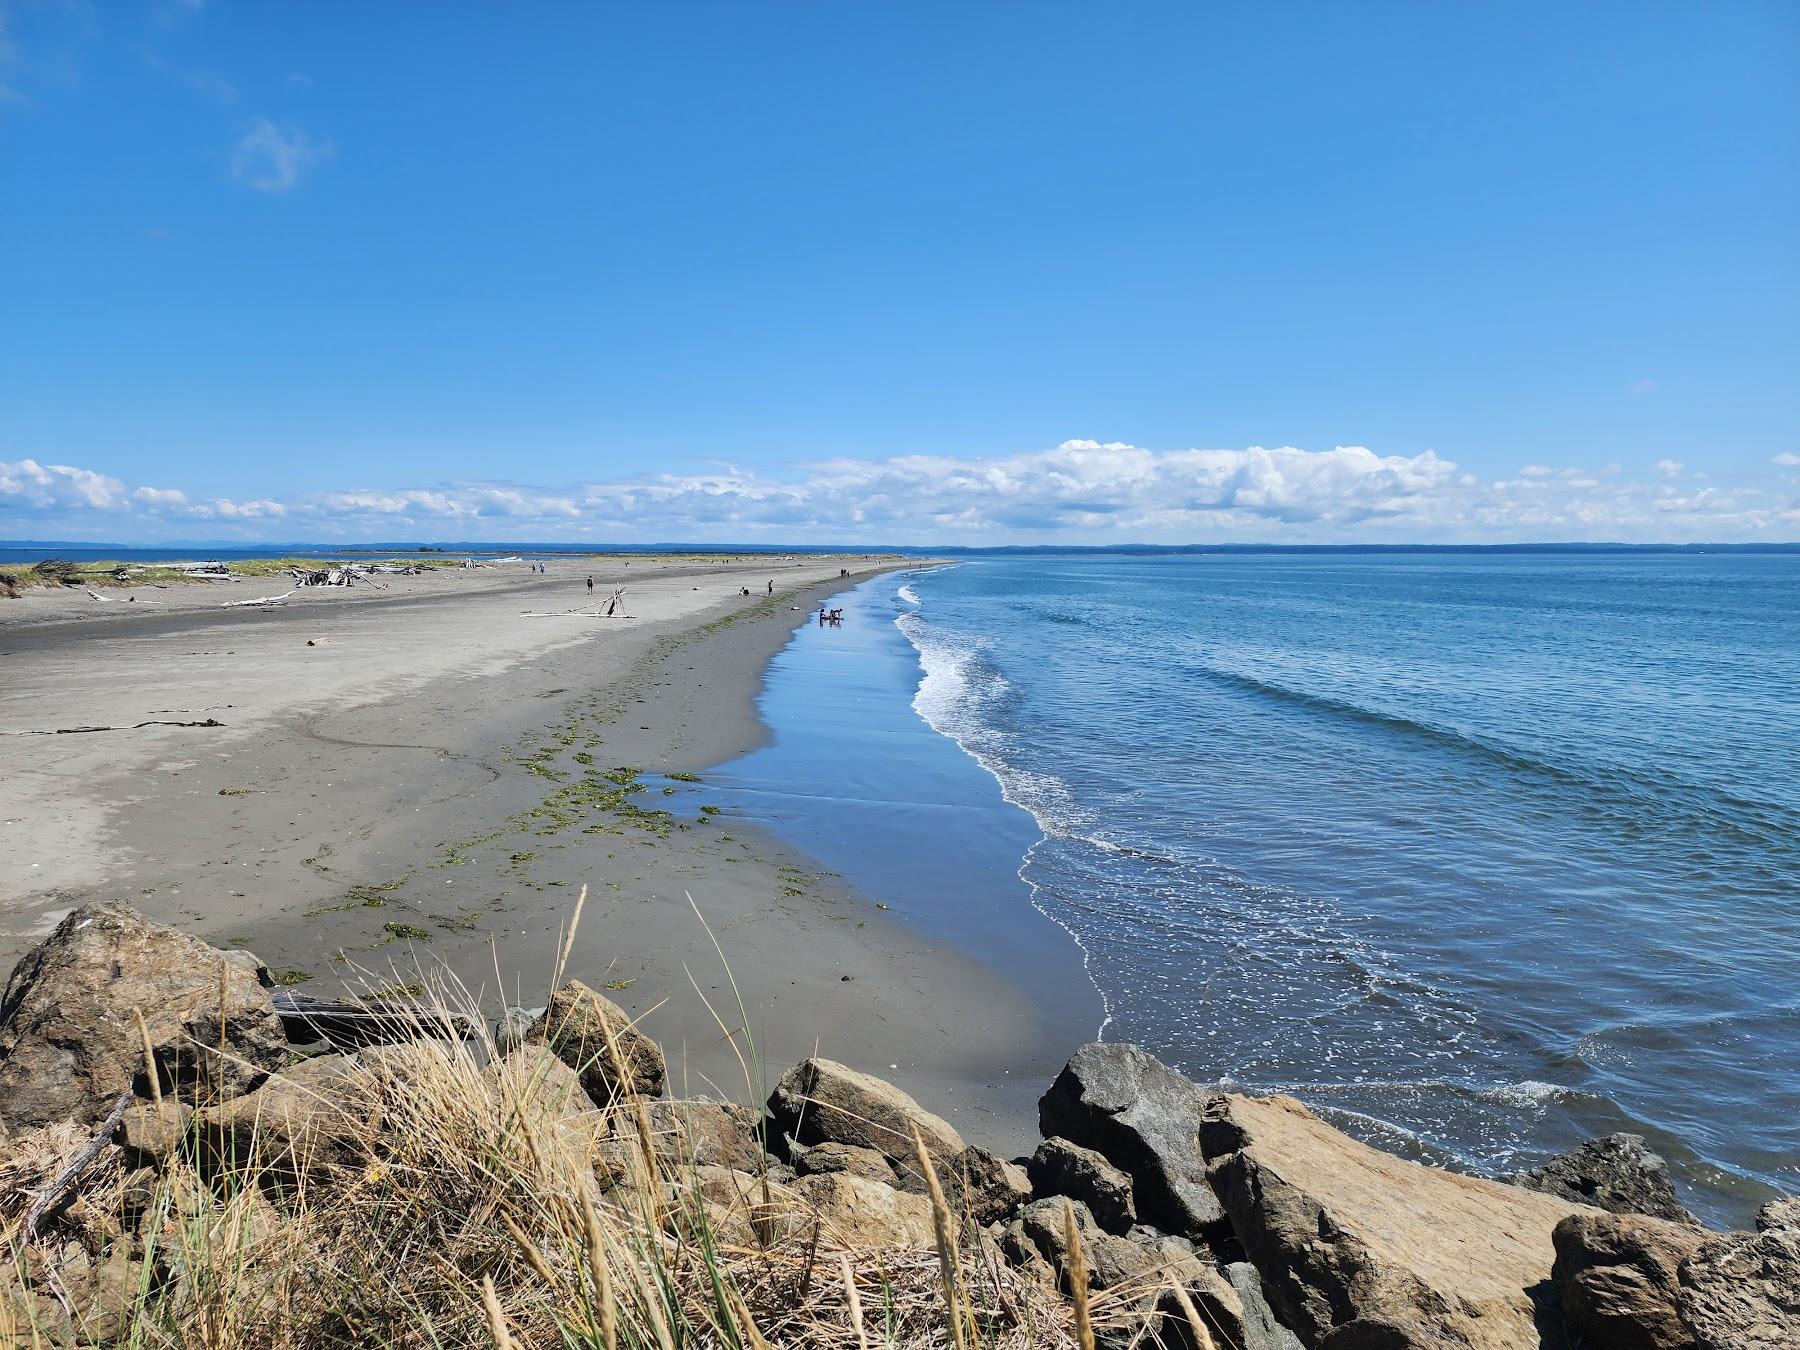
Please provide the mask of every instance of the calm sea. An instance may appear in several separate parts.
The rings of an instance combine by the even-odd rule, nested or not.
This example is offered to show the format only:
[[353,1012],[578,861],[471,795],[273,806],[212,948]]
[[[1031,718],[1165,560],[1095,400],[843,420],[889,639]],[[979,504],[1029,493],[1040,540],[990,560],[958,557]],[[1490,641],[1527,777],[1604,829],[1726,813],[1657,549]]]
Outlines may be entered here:
[[1741,1221],[1772,1189],[1800,1190],[1800,557],[1363,556],[991,558],[864,585],[842,630],[807,628],[777,663],[764,703],[777,743],[729,769],[729,784],[761,797],[761,811],[918,921],[1017,971],[1005,926],[1033,905],[1078,943],[1106,1039],[1137,1041],[1198,1079],[1293,1092],[1348,1129],[1403,1154],[1501,1173],[1608,1129],[1640,1131],[1672,1161],[1689,1202],[1711,1219]]

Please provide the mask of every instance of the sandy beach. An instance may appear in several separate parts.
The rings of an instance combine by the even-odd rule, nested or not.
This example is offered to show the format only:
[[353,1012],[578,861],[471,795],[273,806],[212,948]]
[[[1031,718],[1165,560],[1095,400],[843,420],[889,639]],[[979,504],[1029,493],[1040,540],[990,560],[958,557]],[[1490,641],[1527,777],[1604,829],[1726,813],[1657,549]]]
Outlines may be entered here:
[[[110,591],[104,603],[58,590],[0,604],[0,830],[0,960],[7,965],[83,900],[119,899],[217,944],[245,947],[306,992],[406,988],[437,962],[502,1001],[541,1005],[561,932],[583,884],[590,890],[568,972],[608,991],[666,1045],[675,1086],[753,1096],[713,1014],[734,1027],[743,1020],[708,926],[726,955],[767,1078],[812,1050],[904,1078],[916,1094],[979,1142],[1009,1143],[1068,1045],[1051,1043],[1031,1000],[967,958],[924,939],[761,830],[709,808],[704,771],[764,737],[752,703],[768,660],[825,596],[897,560],[861,555],[774,560],[630,559],[552,561],[545,576],[516,566],[383,579],[387,589],[303,590],[275,609],[223,607],[287,588],[267,581]],[[599,597],[626,585],[625,617],[601,618],[587,600],[588,574]]]

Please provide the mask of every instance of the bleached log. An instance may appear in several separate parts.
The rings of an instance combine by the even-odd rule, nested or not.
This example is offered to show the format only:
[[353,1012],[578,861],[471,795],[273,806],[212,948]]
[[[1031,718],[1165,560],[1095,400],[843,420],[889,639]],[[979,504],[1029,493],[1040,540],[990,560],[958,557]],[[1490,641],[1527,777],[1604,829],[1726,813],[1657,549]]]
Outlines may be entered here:
[[235,602],[227,602],[220,607],[252,607],[284,603],[295,591],[291,588],[290,591],[277,595],[243,600]]

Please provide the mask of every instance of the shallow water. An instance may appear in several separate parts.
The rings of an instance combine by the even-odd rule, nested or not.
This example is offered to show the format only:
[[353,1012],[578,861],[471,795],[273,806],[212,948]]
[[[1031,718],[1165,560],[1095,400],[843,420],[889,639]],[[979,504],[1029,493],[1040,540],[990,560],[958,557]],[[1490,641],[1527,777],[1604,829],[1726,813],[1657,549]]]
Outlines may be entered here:
[[[1014,937],[1022,902],[1073,934],[1105,1003],[1105,1038],[1140,1042],[1197,1078],[1295,1092],[1351,1130],[1410,1155],[1502,1173],[1610,1128],[1642,1131],[1670,1159],[1689,1202],[1713,1221],[1740,1221],[1773,1189],[1800,1190],[1800,566],[1792,557],[997,557],[860,587],[846,629],[806,630],[777,664],[763,705],[777,744],[731,769],[768,802],[781,797],[783,827],[877,895],[910,893],[901,914],[1012,970],[1034,958]],[[825,776],[795,741],[848,720],[866,726],[848,762]],[[927,723],[965,752],[961,773],[918,739]],[[845,799],[905,803],[876,813],[844,806]],[[896,661],[896,630],[917,653]]]

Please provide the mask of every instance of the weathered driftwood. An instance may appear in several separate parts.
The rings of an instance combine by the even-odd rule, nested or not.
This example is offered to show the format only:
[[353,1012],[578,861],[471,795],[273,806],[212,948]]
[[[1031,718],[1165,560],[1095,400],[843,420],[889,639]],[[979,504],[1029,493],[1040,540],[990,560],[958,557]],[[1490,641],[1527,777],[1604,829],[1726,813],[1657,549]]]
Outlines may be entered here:
[[80,725],[66,728],[42,729],[0,733],[6,736],[56,735],[83,734],[141,728],[153,726],[192,727],[222,727],[227,725],[216,719],[209,718],[197,721],[180,721],[154,720],[137,723],[128,728],[109,725]]
[[233,602],[227,602],[220,607],[251,607],[266,606],[282,604],[294,593],[294,588],[282,594]]
[[178,571],[195,580],[211,580],[233,582],[241,580],[237,574],[231,572],[225,563],[213,561],[185,562],[178,561],[158,564],[160,568]]
[[335,1045],[350,1047],[422,1039],[465,1039],[472,1031],[468,1018],[434,1006],[399,1000],[328,1000],[277,989],[271,996],[289,1038],[297,1041],[322,1040]]
[[35,1198],[25,1214],[22,1231],[23,1240],[32,1241],[42,1216],[70,1189],[102,1150],[118,1128],[134,1095],[129,1089],[120,1094],[97,1132]]

